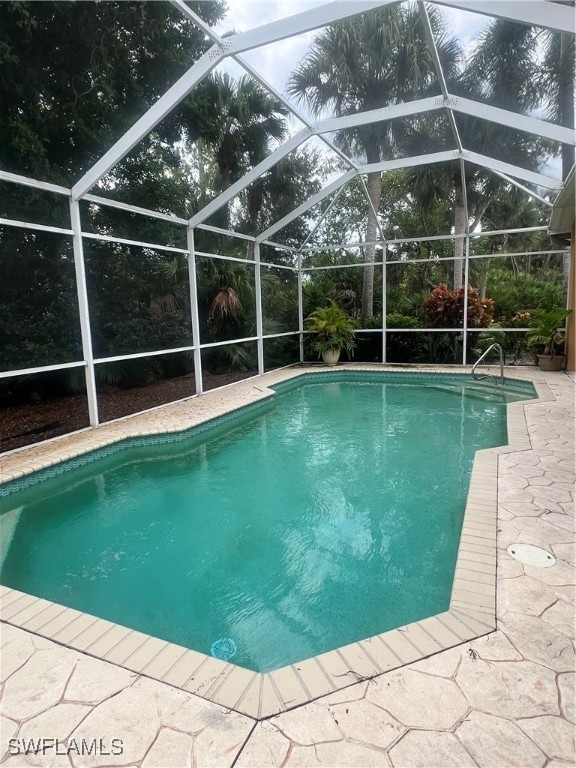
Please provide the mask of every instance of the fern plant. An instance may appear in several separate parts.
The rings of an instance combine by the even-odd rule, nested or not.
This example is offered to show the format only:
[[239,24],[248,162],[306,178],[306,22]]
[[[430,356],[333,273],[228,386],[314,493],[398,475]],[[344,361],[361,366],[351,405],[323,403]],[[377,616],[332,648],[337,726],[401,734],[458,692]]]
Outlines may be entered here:
[[316,334],[316,339],[313,344],[313,348],[320,356],[326,352],[344,349],[350,356],[357,345],[354,332],[357,326],[356,321],[349,317],[333,300],[329,299],[329,306],[318,308],[309,315],[306,322],[306,328]]

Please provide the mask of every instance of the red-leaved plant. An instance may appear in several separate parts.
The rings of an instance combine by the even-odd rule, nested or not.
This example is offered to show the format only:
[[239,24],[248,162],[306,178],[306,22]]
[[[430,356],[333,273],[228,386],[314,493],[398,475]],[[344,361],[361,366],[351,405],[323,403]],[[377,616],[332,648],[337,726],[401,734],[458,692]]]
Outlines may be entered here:
[[[425,312],[433,327],[439,327],[450,328],[463,326],[464,312],[464,286],[456,291],[450,290],[446,284],[440,284],[432,291],[431,295],[424,300],[423,307]],[[482,299],[479,294],[478,290],[472,287],[468,287],[467,323],[468,327],[488,327],[492,320],[494,312],[494,301],[488,298]]]

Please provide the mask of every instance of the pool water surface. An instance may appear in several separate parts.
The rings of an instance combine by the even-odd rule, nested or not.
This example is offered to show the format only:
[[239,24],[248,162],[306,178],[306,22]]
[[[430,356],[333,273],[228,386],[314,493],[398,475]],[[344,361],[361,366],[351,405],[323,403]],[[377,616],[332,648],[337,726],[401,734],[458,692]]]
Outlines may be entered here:
[[530,397],[529,393],[476,385],[462,377],[408,383],[368,376],[361,382],[336,374],[321,381],[293,381],[256,409],[175,442],[131,446],[3,498],[1,581],[6,585],[207,654],[233,653],[230,662],[261,673],[444,611],[448,608],[474,451],[507,443],[506,403]]

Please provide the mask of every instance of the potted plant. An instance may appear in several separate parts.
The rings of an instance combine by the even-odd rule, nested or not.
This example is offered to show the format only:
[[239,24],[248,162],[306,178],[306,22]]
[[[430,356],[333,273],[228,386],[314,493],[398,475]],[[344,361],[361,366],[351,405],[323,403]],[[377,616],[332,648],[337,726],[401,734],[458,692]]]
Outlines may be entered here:
[[350,356],[357,344],[354,334],[356,322],[345,313],[332,299],[327,307],[318,308],[309,315],[306,322],[306,328],[316,334],[316,339],[313,344],[313,348],[323,359],[326,365],[335,365],[338,361],[343,348]]
[[558,327],[564,325],[566,318],[570,315],[572,310],[558,310],[539,311],[534,314],[530,323],[531,330],[528,334],[528,344],[533,347],[539,347],[544,350],[542,354],[537,354],[538,363],[543,371],[560,370],[564,362],[563,354],[558,354],[565,341],[565,330]]

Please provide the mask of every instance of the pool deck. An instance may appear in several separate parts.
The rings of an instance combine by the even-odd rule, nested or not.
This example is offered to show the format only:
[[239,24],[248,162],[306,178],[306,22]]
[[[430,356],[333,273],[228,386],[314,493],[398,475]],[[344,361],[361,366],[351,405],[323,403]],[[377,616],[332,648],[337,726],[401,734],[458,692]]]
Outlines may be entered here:
[[[1,626],[0,764],[8,766],[141,766],[145,768],[283,766],[370,766],[417,767],[515,766],[557,768],[575,763],[574,733],[576,724],[574,629],[575,568],[574,483],[574,380],[568,374],[509,367],[506,376],[531,380],[550,396],[512,406],[517,432],[510,448],[491,454],[497,467],[497,487],[496,630],[426,658],[347,686],[343,689],[261,721],[158,680],[42,637],[38,632],[12,625],[9,614]],[[182,428],[268,396],[267,385],[287,376],[285,371],[244,382],[207,395],[0,457],[0,481],[24,476],[32,471],[133,434],[150,434]],[[545,548],[558,559],[552,568],[537,568],[514,561],[505,550],[510,544],[522,542]],[[21,740],[56,739],[59,746],[44,742],[44,754],[13,755]],[[122,739],[122,755],[110,754],[113,750],[112,739]],[[493,586],[487,578],[489,605],[493,603]],[[5,589],[7,613],[14,597]],[[82,749],[82,739],[98,748]]]

